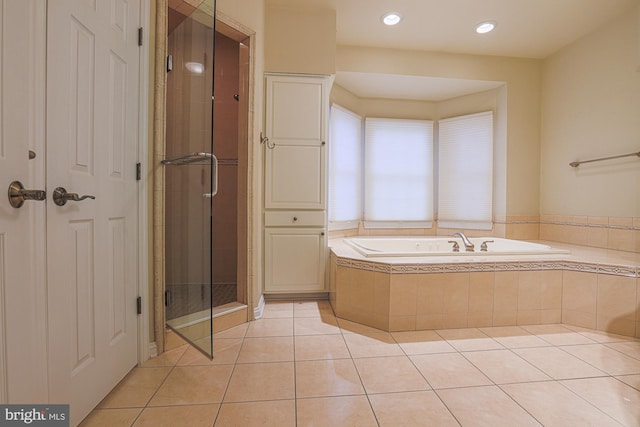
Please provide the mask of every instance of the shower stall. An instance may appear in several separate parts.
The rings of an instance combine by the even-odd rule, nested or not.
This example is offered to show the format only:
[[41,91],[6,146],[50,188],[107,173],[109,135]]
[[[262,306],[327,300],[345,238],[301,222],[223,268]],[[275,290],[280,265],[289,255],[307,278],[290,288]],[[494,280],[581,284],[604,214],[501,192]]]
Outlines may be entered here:
[[215,32],[215,2],[206,0],[196,8],[187,3],[179,3],[174,10],[170,4],[168,20],[166,102],[166,142],[164,164],[165,182],[164,194],[165,266],[165,313],[166,325],[208,355],[213,356],[213,323],[216,313],[237,303],[239,299],[237,270],[238,258],[237,208],[238,180],[238,72],[233,73],[233,66],[225,66],[223,74],[220,64],[239,64],[239,58],[217,58],[217,46],[225,43],[225,39]]

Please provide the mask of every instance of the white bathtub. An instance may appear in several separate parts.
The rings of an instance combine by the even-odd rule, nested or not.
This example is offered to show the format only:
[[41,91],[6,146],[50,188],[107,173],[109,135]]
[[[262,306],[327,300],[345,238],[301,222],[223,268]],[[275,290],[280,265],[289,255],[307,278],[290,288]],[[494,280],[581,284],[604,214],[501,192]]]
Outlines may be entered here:
[[[473,252],[466,251],[462,240],[458,237],[354,237],[343,239],[347,244],[366,257],[402,257],[425,256],[483,256],[506,255],[535,255],[558,254],[569,254],[567,250],[553,248],[547,245],[522,241],[489,237],[468,239],[474,244],[475,248]],[[453,252],[453,244],[448,241],[456,241],[459,245],[459,252]],[[482,242],[487,242],[487,251],[481,251]]]

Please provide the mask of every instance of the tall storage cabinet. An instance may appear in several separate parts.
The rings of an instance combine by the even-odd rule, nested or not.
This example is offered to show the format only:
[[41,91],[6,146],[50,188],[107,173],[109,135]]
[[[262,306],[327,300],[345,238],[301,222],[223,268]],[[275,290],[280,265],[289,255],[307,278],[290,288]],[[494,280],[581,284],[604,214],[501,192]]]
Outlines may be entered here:
[[330,77],[300,75],[266,74],[266,101],[264,190],[264,293],[269,294],[317,293],[326,291],[324,280],[326,241],[326,172]]

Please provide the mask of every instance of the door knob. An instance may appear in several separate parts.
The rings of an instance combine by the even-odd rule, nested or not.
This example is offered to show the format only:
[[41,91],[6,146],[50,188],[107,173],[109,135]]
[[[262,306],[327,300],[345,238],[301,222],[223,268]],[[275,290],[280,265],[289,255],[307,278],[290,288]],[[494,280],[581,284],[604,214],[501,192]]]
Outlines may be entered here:
[[62,187],[57,187],[53,193],[53,200],[55,204],[59,206],[63,206],[69,201],[80,201],[84,200],[88,198],[91,199],[95,199],[95,197],[91,195],[86,195],[80,196],[76,193],[68,193],[66,189]]
[[24,187],[20,181],[14,181],[9,185],[8,193],[9,201],[12,207],[16,208],[20,208],[26,200],[37,200],[42,201],[46,199],[46,192],[43,190],[30,190],[24,189]]

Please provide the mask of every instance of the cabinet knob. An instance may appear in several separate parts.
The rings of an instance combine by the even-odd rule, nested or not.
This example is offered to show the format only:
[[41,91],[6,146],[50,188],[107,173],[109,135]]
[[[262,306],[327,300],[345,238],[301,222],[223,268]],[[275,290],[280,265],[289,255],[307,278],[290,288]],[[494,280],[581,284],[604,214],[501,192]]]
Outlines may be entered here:
[[325,232],[321,232],[320,235],[323,236],[325,235]]
[[323,141],[322,140],[321,145],[325,146],[323,145],[326,145],[326,143],[327,142]]
[[295,222],[299,219],[298,218],[294,216],[293,218],[293,222]]

